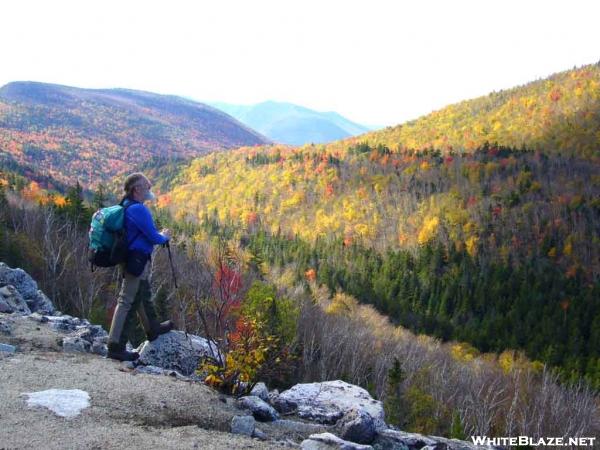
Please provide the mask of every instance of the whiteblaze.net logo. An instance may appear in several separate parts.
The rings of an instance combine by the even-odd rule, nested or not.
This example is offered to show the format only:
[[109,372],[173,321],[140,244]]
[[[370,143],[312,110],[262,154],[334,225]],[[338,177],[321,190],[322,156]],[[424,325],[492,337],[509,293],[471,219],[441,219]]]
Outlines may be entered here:
[[527,436],[499,437],[475,436],[471,436],[471,439],[474,445],[503,446],[530,446],[534,447],[541,446],[574,446],[593,447],[596,437],[554,437],[534,438]]

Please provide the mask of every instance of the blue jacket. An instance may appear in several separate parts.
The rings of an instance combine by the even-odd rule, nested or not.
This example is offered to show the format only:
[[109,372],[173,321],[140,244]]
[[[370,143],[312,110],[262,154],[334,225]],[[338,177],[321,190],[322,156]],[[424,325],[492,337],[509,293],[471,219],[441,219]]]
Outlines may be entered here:
[[128,206],[125,215],[125,225],[128,243],[128,250],[138,250],[148,255],[152,254],[153,246],[163,244],[167,242],[168,238],[158,232],[154,224],[150,210],[144,204],[128,199],[123,202],[123,206]]

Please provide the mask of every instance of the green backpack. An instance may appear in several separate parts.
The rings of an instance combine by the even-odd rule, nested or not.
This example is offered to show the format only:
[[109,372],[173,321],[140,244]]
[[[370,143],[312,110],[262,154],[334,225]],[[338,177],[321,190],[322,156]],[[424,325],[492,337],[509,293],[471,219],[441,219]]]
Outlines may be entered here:
[[129,205],[125,206],[118,204],[113,206],[102,208],[95,212],[92,218],[88,235],[89,239],[89,252],[88,257],[93,271],[94,266],[103,267],[110,267],[126,261],[128,249],[126,231],[124,226],[125,212]]

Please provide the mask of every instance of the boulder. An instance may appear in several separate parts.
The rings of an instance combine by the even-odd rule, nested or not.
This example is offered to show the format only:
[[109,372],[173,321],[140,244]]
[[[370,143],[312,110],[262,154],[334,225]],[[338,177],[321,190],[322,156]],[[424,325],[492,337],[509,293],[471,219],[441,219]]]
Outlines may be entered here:
[[325,424],[334,424],[347,413],[354,409],[364,411],[372,417],[374,425],[377,430],[386,428],[382,403],[373,399],[367,391],[359,387],[339,380],[319,383],[298,384],[280,394],[275,401],[274,405],[277,410],[284,414],[296,410],[298,415],[303,418]]
[[17,313],[26,315],[31,313],[30,309],[23,297],[13,285],[6,285],[1,287],[0,288],[0,313]]
[[70,352],[88,352],[91,350],[91,346],[90,342],[75,336],[67,336],[62,340],[63,351]]
[[247,436],[252,436],[255,430],[255,419],[251,416],[233,416],[231,424],[231,433],[244,435]]
[[238,399],[236,403],[239,408],[246,409],[250,410],[255,419],[260,421],[267,422],[273,421],[279,419],[279,416],[276,410],[262,399],[256,396],[245,396]]
[[206,340],[198,336],[190,335],[180,331],[172,331],[163,334],[153,341],[146,341],[136,350],[140,355],[138,362],[143,365],[152,365],[167,369],[175,370],[186,376],[193,374],[199,364],[200,359],[211,352],[211,348]]
[[362,444],[370,444],[373,440],[376,434],[375,424],[373,418],[365,411],[361,409],[352,409],[341,418],[336,424],[336,429],[337,433],[342,439]]
[[255,385],[253,389],[251,390],[250,395],[259,397],[261,399],[266,402],[270,401],[269,400],[269,392],[265,383],[261,382],[260,382]]
[[43,292],[39,290],[37,284],[26,272],[19,268],[13,269],[5,264],[0,262],[0,285],[4,286],[11,285],[15,287],[17,291],[21,294],[31,312],[38,312],[46,314],[52,314],[55,310],[54,306],[50,300]]
[[301,443],[301,448],[305,450],[327,450],[331,449],[348,450],[373,450],[373,447],[369,445],[364,445],[346,441],[330,433],[321,433],[319,434],[314,434],[309,436],[309,439],[305,440]]

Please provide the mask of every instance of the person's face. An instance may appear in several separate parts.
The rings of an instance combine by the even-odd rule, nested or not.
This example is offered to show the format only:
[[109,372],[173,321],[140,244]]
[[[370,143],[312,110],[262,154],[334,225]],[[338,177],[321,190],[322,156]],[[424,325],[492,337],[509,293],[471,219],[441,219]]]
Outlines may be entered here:
[[143,179],[139,181],[134,189],[134,198],[138,201],[143,202],[146,197],[152,186],[149,180],[145,179]]

